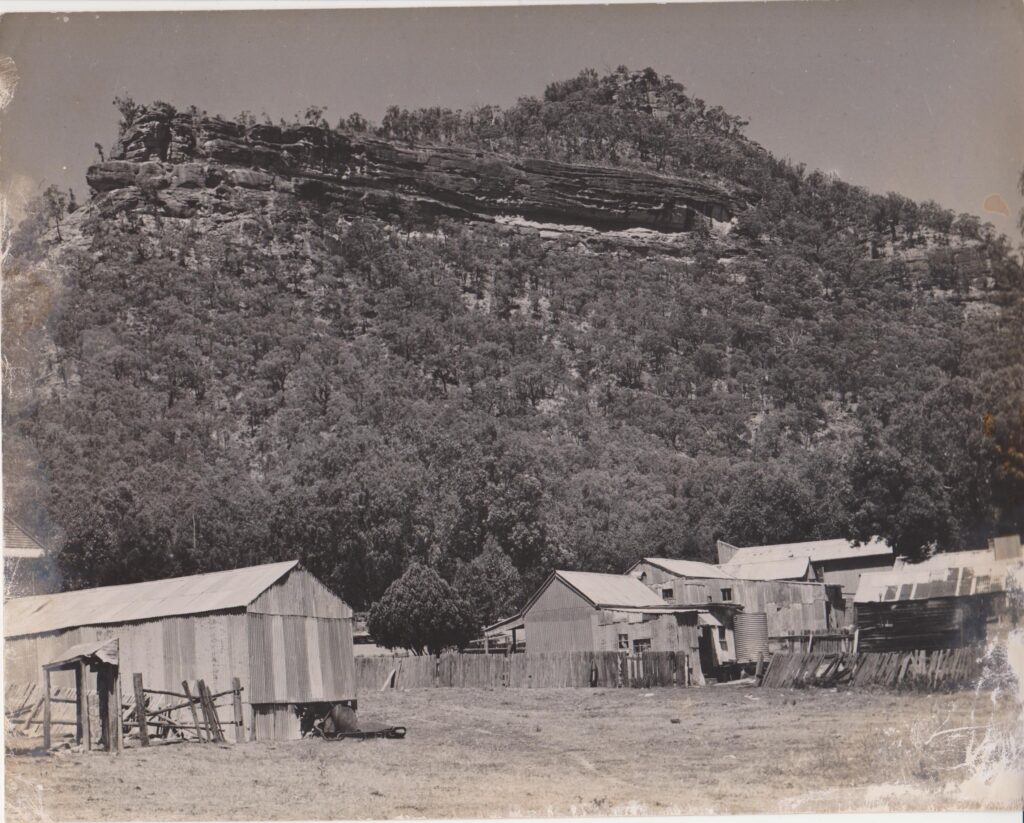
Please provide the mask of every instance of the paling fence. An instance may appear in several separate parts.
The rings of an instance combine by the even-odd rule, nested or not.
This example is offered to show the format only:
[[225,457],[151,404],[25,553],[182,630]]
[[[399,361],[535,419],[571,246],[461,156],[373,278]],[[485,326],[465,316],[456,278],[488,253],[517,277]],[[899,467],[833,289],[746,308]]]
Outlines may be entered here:
[[638,654],[611,652],[551,652],[507,655],[447,654],[441,656],[379,657],[359,657],[355,659],[358,690],[367,691],[393,685],[397,688],[421,688],[434,687],[477,688],[506,687],[519,688],[586,687],[593,685],[608,687],[685,687],[692,684],[691,657],[673,652],[650,652]]
[[976,647],[927,651],[840,653],[811,652],[779,653],[773,656],[762,681],[762,686],[777,687],[835,686],[864,687],[874,686],[893,689],[946,690],[970,688],[976,685],[982,673],[984,650]]

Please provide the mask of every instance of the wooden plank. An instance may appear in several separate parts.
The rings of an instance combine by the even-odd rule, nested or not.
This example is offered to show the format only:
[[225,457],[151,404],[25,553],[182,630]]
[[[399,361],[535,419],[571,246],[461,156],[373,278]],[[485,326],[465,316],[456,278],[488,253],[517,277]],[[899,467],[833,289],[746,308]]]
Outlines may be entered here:
[[50,674],[49,670],[44,669],[44,693],[43,697],[44,709],[44,717],[43,721],[44,735],[44,739],[43,746],[45,751],[49,751],[51,744],[51,689]]
[[80,674],[79,681],[80,687],[79,694],[81,718],[82,738],[82,742],[83,746],[86,751],[91,751],[92,746],[91,731],[91,723],[89,711],[88,694],[88,664],[83,660],[79,662],[78,670]]
[[197,685],[202,703],[208,716],[210,726],[213,737],[216,742],[225,742],[222,728],[213,701],[210,696],[210,692],[203,679],[198,679]]

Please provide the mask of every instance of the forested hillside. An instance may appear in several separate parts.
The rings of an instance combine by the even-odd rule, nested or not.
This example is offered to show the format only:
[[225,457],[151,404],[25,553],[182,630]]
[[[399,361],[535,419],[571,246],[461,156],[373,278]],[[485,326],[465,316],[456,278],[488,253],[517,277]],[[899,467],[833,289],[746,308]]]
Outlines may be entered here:
[[740,545],[839,536],[885,536],[903,554],[980,546],[992,534],[1024,530],[1024,278],[1009,243],[975,218],[893,194],[874,194],[773,156],[743,135],[744,121],[694,98],[667,76],[621,69],[603,78],[589,71],[505,109],[389,111],[378,126],[351,114],[332,127],[318,108],[291,124],[120,101],[119,141],[87,174],[92,196],[80,205],[51,189],[14,235],[4,277],[4,477],[8,507],[58,541],[67,586],[121,582],[296,557],[358,608],[369,606],[415,560],[459,586],[483,576],[495,600],[475,603],[481,621],[492,619],[555,568],[620,571],[643,554],[713,559],[716,538]]

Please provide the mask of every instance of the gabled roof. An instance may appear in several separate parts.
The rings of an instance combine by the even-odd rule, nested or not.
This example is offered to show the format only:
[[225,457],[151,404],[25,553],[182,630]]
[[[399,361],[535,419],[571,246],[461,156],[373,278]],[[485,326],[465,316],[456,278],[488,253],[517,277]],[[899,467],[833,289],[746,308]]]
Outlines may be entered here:
[[779,559],[747,562],[737,562],[735,558],[719,568],[733,577],[740,580],[800,580],[807,577],[810,563],[808,557],[790,557]]
[[11,558],[40,558],[45,556],[45,546],[9,515],[5,511],[3,519],[3,556]]
[[636,563],[628,570],[626,574],[630,574],[642,563],[647,563],[678,577],[703,578],[731,578],[733,575],[714,565],[698,561],[668,558],[646,557]]
[[837,539],[819,540],[738,548],[727,564],[722,564],[727,568],[737,565],[759,562],[776,561],[800,557],[807,558],[811,563],[833,560],[874,557],[893,556],[892,548],[882,540],[875,538],[861,545],[854,545],[847,539]]
[[10,637],[50,632],[72,627],[130,622],[180,615],[206,613],[246,607],[262,593],[297,566],[299,561],[289,561],[224,571],[138,583],[11,599],[4,604],[4,637]]
[[597,608],[661,606],[666,602],[638,579],[625,575],[571,571],[554,571],[533,596],[522,610],[524,615],[529,611],[533,604],[555,579],[560,580]]
[[991,551],[968,551],[938,554],[921,563],[902,565],[892,570],[865,573],[861,575],[854,601],[858,603],[920,600],[938,597],[965,596],[1005,591],[1024,584],[1024,561],[1017,558],[997,560]]

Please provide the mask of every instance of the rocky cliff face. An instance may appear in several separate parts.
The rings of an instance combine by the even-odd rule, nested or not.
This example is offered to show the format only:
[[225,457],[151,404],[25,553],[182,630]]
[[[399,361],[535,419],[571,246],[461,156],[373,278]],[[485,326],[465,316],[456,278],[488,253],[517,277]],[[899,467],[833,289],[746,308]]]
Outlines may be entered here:
[[640,171],[581,166],[541,160],[520,160],[470,149],[442,146],[407,148],[369,137],[345,135],[312,126],[285,129],[271,125],[244,126],[220,119],[176,113],[167,105],[150,106],[125,133],[111,159],[88,169],[87,180],[102,211],[110,215],[124,209],[138,209],[171,217],[190,217],[207,210],[239,213],[252,208],[254,200],[282,194],[349,214],[367,214],[393,219],[398,213],[428,225],[441,216],[490,222],[507,218],[604,230],[644,229],[663,234],[690,232],[709,218],[725,222],[742,210],[752,193],[702,180],[660,176]]

